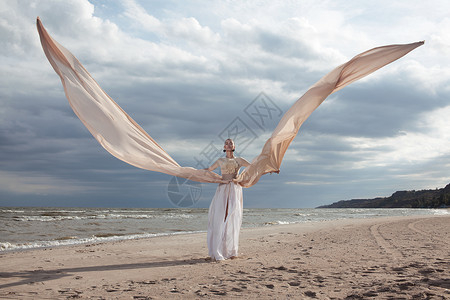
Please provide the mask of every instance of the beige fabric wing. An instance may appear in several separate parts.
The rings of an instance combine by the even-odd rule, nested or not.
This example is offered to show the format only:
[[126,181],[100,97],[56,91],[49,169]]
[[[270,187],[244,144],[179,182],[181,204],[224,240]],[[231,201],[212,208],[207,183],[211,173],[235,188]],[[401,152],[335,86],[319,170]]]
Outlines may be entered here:
[[249,187],[255,184],[263,174],[273,172],[279,172],[282,160],[286,151],[290,144],[297,134],[300,127],[313,111],[331,94],[339,90],[353,82],[366,76],[380,68],[400,58],[416,48],[424,44],[424,41],[409,44],[384,46],[375,48],[362,53],[356,56],[346,63],[336,68],[322,78],[316,83],[300,98],[295,103],[284,115],[275,129],[271,136],[266,142],[260,155],[255,158],[251,163],[239,176],[236,180],[244,187]]
[[[47,57],[56,72],[60,77],[68,100],[75,113],[99,143],[111,154],[121,160],[139,168],[160,172],[201,182],[224,183],[220,176],[214,172],[187,167],[182,167],[118,105],[106,94],[77,59],[66,49],[52,39],[43,26],[39,18],[37,18],[37,26],[42,46]],[[270,138],[265,144],[261,153],[235,180],[244,187],[249,187],[255,184],[263,174],[271,172],[278,172],[284,155],[289,145],[297,133],[301,125],[308,117],[325,99],[328,95],[363,77],[406,54],[424,42],[412,43],[414,44],[388,46],[372,49],[357,56],[345,64],[335,69],[310,88],[286,113],[283,117]]]
[[56,72],[60,77],[68,100],[75,113],[99,143],[110,153],[118,159],[137,167],[202,182],[223,182],[220,176],[214,172],[186,167],[182,167],[124,111],[102,89],[77,59],[69,51],[52,39],[43,26],[39,18],[37,18],[37,26],[42,46],[47,57]]

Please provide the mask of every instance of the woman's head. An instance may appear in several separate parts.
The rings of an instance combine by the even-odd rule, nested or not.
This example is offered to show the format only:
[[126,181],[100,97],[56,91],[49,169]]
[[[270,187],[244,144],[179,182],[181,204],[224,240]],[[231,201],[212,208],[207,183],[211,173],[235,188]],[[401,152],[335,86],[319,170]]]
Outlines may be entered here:
[[233,151],[235,150],[235,146],[234,141],[230,138],[229,138],[225,140],[224,145],[224,152],[229,151]]

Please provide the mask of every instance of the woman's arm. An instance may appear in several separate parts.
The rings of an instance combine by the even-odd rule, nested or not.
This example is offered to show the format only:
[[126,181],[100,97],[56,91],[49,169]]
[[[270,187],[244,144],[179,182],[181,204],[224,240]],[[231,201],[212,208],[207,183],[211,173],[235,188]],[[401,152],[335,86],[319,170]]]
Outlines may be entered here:
[[250,163],[248,161],[241,157],[237,158],[238,160],[239,166],[242,167],[246,167],[250,165]]
[[213,163],[209,168],[205,168],[204,170],[212,171],[219,167],[219,160],[220,159],[216,160],[217,161]]

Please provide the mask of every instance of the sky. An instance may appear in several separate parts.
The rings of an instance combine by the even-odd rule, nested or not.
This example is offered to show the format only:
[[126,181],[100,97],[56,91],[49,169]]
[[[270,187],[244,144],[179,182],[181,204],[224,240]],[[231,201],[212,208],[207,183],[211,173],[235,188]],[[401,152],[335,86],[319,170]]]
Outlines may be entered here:
[[307,208],[350,199],[389,196],[395,191],[442,188],[450,182],[450,20],[448,1],[362,1],[358,0],[324,1],[239,1],[49,0],[31,1],[0,0],[0,206],[155,207],[208,207],[216,188],[216,184],[196,184],[164,174],[138,169],[111,156],[94,139],[70,109],[59,78],[43,54],[35,24],[38,15],[52,37],[74,54],[109,95],[181,165],[199,167],[209,163],[211,149],[223,147],[223,138],[235,132],[237,154],[250,161],[257,155],[284,112],[313,84],[331,70],[361,52],[382,45],[409,43],[425,40],[425,44],[399,60],[330,96],[305,122],[285,155],[280,174],[265,175],[255,186],[244,190],[244,207]]

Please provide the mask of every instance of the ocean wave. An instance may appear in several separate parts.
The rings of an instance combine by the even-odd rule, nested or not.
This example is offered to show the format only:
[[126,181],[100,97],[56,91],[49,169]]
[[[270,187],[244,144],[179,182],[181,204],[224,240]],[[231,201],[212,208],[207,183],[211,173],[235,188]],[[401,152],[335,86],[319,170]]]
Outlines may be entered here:
[[294,221],[288,222],[290,221],[278,221],[280,220],[276,221],[265,222],[264,225],[285,225],[299,223]]
[[29,209],[25,210],[19,209],[0,209],[0,213],[23,213],[28,212],[39,213],[43,213],[43,214],[47,213],[51,214],[52,213],[58,213],[56,214],[65,213],[85,213],[89,210],[33,210]]
[[109,214],[87,215],[83,216],[75,215],[48,214],[36,216],[14,216],[11,218],[15,221],[31,221],[50,222],[54,221],[75,220],[101,219],[153,219],[157,218],[168,219],[189,219],[194,217],[193,215],[183,214],[162,214],[158,215],[152,214]]
[[443,208],[441,209],[432,209],[433,214],[436,215],[449,215],[450,213],[450,208]]
[[315,216],[319,214],[307,213],[295,213],[292,215],[297,216],[304,217]]
[[82,218],[75,216],[14,216],[11,218],[15,221],[35,221],[48,222],[52,221],[71,220],[78,220],[82,219]]
[[128,235],[116,234],[96,234],[90,237],[84,238],[70,237],[66,237],[58,238],[54,240],[48,240],[20,243],[0,242],[0,253],[5,251],[24,250],[64,246],[69,246],[87,244],[91,244],[109,242],[119,241],[124,240],[132,240],[156,237],[163,236],[169,236],[174,235],[185,234],[200,233],[205,231],[185,231],[181,232],[159,233],[152,233],[132,234]]
[[64,236],[62,237],[54,239],[60,241],[65,240],[71,240],[78,239],[78,237],[76,236]]
[[22,210],[18,210],[6,209],[2,209],[1,208],[0,213],[23,213],[26,211]]

